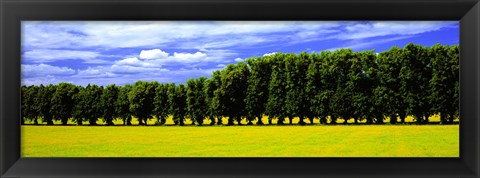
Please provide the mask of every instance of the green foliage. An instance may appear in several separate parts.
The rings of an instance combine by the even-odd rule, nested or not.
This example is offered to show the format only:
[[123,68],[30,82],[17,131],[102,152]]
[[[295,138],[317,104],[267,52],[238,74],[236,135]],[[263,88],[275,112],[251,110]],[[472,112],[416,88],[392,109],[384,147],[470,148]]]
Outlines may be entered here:
[[119,87],[119,90],[118,97],[115,103],[115,111],[117,116],[122,118],[124,126],[125,125],[131,125],[131,118],[132,120],[130,109],[130,103],[128,97],[128,95],[132,89],[132,86],[128,84],[121,87]]
[[170,107],[170,112],[173,116],[174,123],[177,125],[184,125],[185,118],[187,109],[186,96],[186,90],[184,85],[182,84],[177,85],[179,86],[175,86],[175,84],[171,84],[168,90],[168,95]]
[[284,119],[287,115],[286,102],[287,86],[286,82],[285,65],[284,58],[287,56],[284,54],[279,54],[277,53],[271,56],[273,57],[272,68],[271,79],[269,83],[269,96],[267,102],[266,109],[265,113],[270,117],[278,118],[278,124],[283,124]]
[[52,109],[54,104],[51,99],[52,99],[54,93],[55,93],[57,86],[51,84],[47,86],[41,85],[39,87],[38,96],[36,101],[35,104],[39,109],[39,114],[42,118],[43,116],[43,121],[47,123],[47,125],[53,125],[53,114]]
[[310,111],[314,116],[320,118],[320,123],[325,124],[330,113],[329,102],[330,104],[330,98],[334,91],[335,86],[333,73],[329,69],[327,61],[332,54],[330,51],[323,51],[319,54],[313,53],[312,56],[312,60],[308,68],[307,73],[307,85],[305,89],[308,94],[309,99]]
[[241,124],[245,117],[250,126],[256,120],[259,125],[264,124],[260,118],[267,117],[270,125],[273,118],[278,119],[278,124],[284,124],[284,119],[288,117],[290,122],[295,118],[299,118],[299,124],[305,124],[304,119],[309,119],[312,124],[315,118],[319,118],[322,124],[327,123],[327,117],[331,119],[330,123],[336,123],[338,118],[349,120],[353,118],[355,123],[365,120],[367,124],[382,123],[389,117],[392,124],[396,124],[398,116],[403,123],[407,116],[413,115],[418,123],[428,122],[429,115],[440,114],[442,123],[452,123],[459,115],[459,47],[437,45],[430,47],[408,44],[403,48],[395,47],[376,55],[374,51],[354,52],[350,49],[342,49],[331,52],[288,54],[278,53],[268,56],[247,58],[244,62],[228,65],[222,70],[214,71],[210,78],[203,77],[187,80],[185,85],[181,84],[138,81],[133,85],[118,86],[114,85],[103,86],[91,85],[84,87],[63,83],[57,85],[21,87],[22,125],[25,120],[38,123],[37,119],[41,118],[51,126],[54,119],[59,120],[65,125],[72,116],[79,124],[88,120],[92,126],[102,117],[107,125],[113,125],[114,118],[122,118],[125,125],[131,125],[132,116],[138,117],[140,125],[146,124],[148,119],[157,117],[157,124],[165,124],[167,118],[171,115],[176,125],[184,125],[186,117],[190,118],[193,124],[202,125],[206,118],[211,120],[210,124],[222,124],[222,117],[228,118],[228,125]]
[[202,125],[203,121],[207,114],[205,111],[209,108],[206,102],[206,94],[204,91],[205,84],[206,80],[206,77],[199,77],[201,78],[187,80],[187,94],[186,92],[187,97],[188,117],[190,117],[191,118],[193,122],[197,123],[198,125]]
[[424,117],[424,115],[426,119],[431,113],[431,103],[429,95],[431,90],[430,87],[430,80],[432,77],[432,66],[430,61],[429,48],[423,47],[419,45],[415,45],[410,43],[405,46],[403,50],[404,56],[404,64],[401,69],[399,77],[401,81],[401,92],[405,101],[407,105],[407,115],[413,115],[417,121],[417,122],[421,123],[427,121]]
[[102,106],[101,109],[103,109],[103,114],[104,120],[107,125],[114,125],[113,123],[113,119],[117,117],[116,109],[116,105],[115,105],[118,98],[119,92],[119,88],[114,84],[110,85],[108,85],[103,91],[102,97],[101,98],[101,102]]
[[52,105],[50,113],[51,112],[55,119],[60,120],[61,120],[63,125],[66,125],[68,120],[72,117],[73,109],[75,105],[75,101],[73,97],[79,91],[77,86],[73,85],[73,84],[61,82],[57,87],[51,99]]
[[269,94],[269,84],[271,76],[272,69],[271,64],[271,58],[268,56],[260,58],[251,58],[245,59],[250,68],[250,75],[248,80],[247,95],[245,101],[247,114],[247,118],[250,124],[252,120],[256,117],[258,119],[257,124],[262,125],[264,124],[261,119],[266,109],[266,104],[268,100]]
[[245,110],[245,100],[247,92],[248,82],[248,77],[250,73],[248,66],[244,62],[240,62],[235,65],[231,64],[226,67],[221,73],[221,85],[217,92],[220,103],[220,107],[222,111],[222,115],[228,116],[228,125],[234,125],[233,121],[236,120],[240,124],[241,117],[245,115],[246,111]]
[[211,78],[207,79],[204,90],[206,94],[207,108],[207,114],[211,121],[211,125],[215,124],[215,119],[218,118],[218,122],[216,122],[219,126],[223,124],[221,118],[220,105],[218,88],[219,89],[221,85],[221,75],[220,71],[214,71]]
[[455,116],[458,112],[458,106],[459,100],[458,89],[459,83],[458,78],[459,76],[458,71],[459,69],[458,64],[459,60],[458,51],[458,46],[443,46],[438,44],[431,47],[431,56],[432,70],[432,76],[430,80],[430,85],[431,93],[430,98],[432,105],[432,109],[434,113],[441,113],[441,121],[445,123],[452,123]]
[[89,121],[89,125],[96,125],[97,119],[103,115],[104,108],[101,101],[103,92],[103,86],[98,86],[94,84],[92,85],[88,84],[85,88],[81,87],[77,87],[78,93],[73,96],[75,103],[73,115],[78,125],[82,125],[82,121]]
[[154,107],[153,101],[155,96],[155,91],[156,85],[157,84],[144,81],[137,81],[132,89],[128,94],[128,100],[130,103],[129,109],[133,116],[137,117],[139,120],[139,125],[145,125],[147,120],[148,119],[152,118],[152,115]]
[[310,62],[312,60],[312,56],[304,52],[298,55],[292,54],[288,54],[285,58],[286,85],[287,92],[286,95],[286,106],[287,115],[290,119],[290,125],[293,117],[299,117],[300,119],[299,124],[305,124],[304,120],[307,116],[310,120],[313,125],[313,116],[310,110],[310,102],[306,102],[309,100],[308,94],[305,88],[307,87],[307,73]]
[[156,87],[155,91],[154,106],[153,114],[157,117],[158,120],[157,123],[161,125],[165,124],[166,120],[166,119],[170,113],[169,110],[168,89],[170,85],[168,84],[160,84]]
[[38,120],[37,120],[40,114],[40,110],[39,106],[35,103],[38,99],[38,94],[40,87],[31,85],[33,86],[28,87],[24,86],[21,87],[21,95],[22,100],[21,104],[22,112],[21,122],[23,125],[25,120],[33,120],[35,125],[39,124],[38,123]]

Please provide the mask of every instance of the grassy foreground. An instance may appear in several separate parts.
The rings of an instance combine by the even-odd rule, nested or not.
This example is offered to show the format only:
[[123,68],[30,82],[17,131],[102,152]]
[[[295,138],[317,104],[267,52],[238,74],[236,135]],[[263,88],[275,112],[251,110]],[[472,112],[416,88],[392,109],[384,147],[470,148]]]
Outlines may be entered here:
[[208,126],[204,127],[190,126],[177,127],[173,126],[154,127],[142,126],[22,126],[21,133],[21,152],[23,157],[459,157],[459,125],[350,125],[344,126],[340,125],[330,126],[312,125],[314,126]]

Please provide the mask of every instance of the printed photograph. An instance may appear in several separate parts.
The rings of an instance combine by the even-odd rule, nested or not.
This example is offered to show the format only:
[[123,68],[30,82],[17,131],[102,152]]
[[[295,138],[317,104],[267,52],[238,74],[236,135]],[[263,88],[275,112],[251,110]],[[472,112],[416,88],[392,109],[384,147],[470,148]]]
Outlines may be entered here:
[[217,157],[432,157],[436,158],[459,157],[459,21],[21,21],[21,157],[30,157]]

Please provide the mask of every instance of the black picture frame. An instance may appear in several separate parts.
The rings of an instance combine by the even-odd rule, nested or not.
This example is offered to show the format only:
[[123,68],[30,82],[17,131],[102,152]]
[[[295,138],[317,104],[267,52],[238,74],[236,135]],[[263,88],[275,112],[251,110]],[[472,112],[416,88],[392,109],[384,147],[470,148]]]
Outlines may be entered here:
[[[479,75],[480,69],[480,0],[301,0],[118,0],[0,0],[0,56],[0,177],[466,177],[480,177],[480,121],[479,99],[480,87]],[[456,20],[460,21],[460,111],[461,115],[460,134],[460,158],[20,158],[20,145],[20,24],[21,20]]]

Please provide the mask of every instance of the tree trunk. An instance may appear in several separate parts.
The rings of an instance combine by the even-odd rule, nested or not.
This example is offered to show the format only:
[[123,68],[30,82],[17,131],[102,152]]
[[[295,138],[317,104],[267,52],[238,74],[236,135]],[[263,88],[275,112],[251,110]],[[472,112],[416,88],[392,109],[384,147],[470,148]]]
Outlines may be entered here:
[[[38,118],[35,118],[34,121],[34,125],[38,125]],[[23,122],[22,125],[24,124]]]
[[348,124],[348,121],[349,119],[344,118],[344,124]]
[[373,119],[371,117],[367,117],[366,120],[366,124],[372,124],[373,123]]
[[[299,116],[299,120],[298,124],[301,125],[305,125],[306,124],[304,120],[306,118],[303,116]],[[292,119],[293,119],[293,118],[292,117]]]
[[258,116],[257,117],[257,121],[256,125],[264,125],[263,121],[262,120],[262,116],[260,115]]
[[447,124],[448,123],[447,119],[446,114],[441,113],[440,116],[440,124]]
[[310,120],[310,124],[313,124],[314,123],[314,119],[315,118],[311,117],[308,119]]
[[285,117],[281,116],[283,117],[279,117],[278,120],[277,125],[284,125],[284,121]]
[[424,123],[429,123],[430,121],[429,120],[430,114],[429,113],[425,113],[424,116]]
[[217,118],[217,125],[223,125],[223,118],[224,117],[220,116],[215,117]]
[[321,117],[320,120],[320,124],[326,124],[327,122],[327,121],[326,117]]
[[331,116],[331,120],[330,124],[336,124],[337,118],[336,116]]
[[289,117],[289,124],[292,125],[293,119],[293,117]]
[[139,124],[137,125],[144,125],[143,120],[144,119],[140,117],[138,118]]
[[83,125],[83,123],[82,119],[77,119],[77,125]]
[[392,124],[396,124],[397,122],[397,117],[395,115],[391,115],[393,116],[390,116],[390,123]]
[[53,119],[51,118],[46,117],[45,119],[47,123],[47,125],[53,125]]
[[383,120],[383,116],[376,116],[376,124],[383,124],[384,123]]
[[63,119],[61,120],[62,124],[63,125],[67,125],[68,121],[68,119]]
[[449,114],[448,119],[448,123],[450,124],[454,124],[454,114]]
[[180,118],[179,121],[180,126],[184,126],[185,125],[184,120],[184,118]]
[[399,114],[400,116],[401,123],[405,123],[405,118],[406,118],[404,114]]
[[89,121],[89,125],[97,125],[96,122],[97,121],[92,118],[90,118]]
[[271,125],[272,125],[272,118],[268,118],[268,124]]
[[417,123],[418,124],[422,124],[423,122],[423,118],[419,115],[415,115],[414,117]]
[[198,125],[201,125],[199,126],[203,125],[203,119],[200,119],[197,121]]
[[228,121],[227,125],[232,126],[230,125],[234,125],[234,120],[232,116],[230,116],[228,117]]
[[242,117],[236,117],[235,120],[237,121],[238,125],[242,125],[241,120],[242,122]]
[[211,125],[215,125],[215,118],[212,116],[209,117],[211,121],[210,124]]

